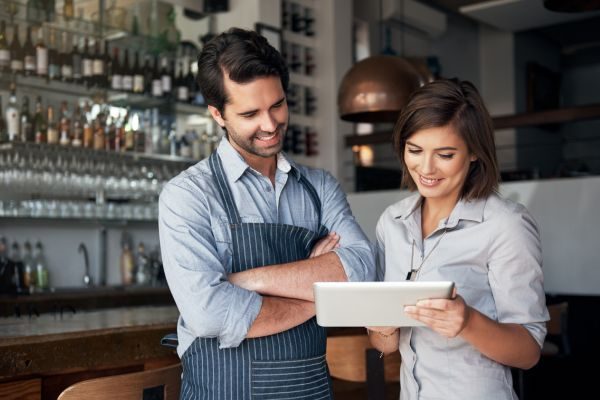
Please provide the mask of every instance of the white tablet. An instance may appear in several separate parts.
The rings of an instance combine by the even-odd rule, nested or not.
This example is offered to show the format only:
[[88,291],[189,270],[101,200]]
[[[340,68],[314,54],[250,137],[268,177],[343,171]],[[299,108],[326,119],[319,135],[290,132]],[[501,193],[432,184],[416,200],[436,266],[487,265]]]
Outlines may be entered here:
[[326,327],[408,326],[420,326],[424,324],[405,315],[403,310],[405,305],[415,305],[418,300],[436,298],[451,298],[454,282],[448,281],[401,281],[399,282],[318,282],[313,285],[316,308],[317,324]]

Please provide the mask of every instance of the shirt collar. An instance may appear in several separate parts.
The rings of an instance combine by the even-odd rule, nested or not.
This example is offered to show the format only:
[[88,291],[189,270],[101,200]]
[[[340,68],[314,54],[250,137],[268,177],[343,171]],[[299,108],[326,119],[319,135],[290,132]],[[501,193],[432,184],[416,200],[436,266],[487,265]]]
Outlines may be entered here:
[[[217,152],[221,159],[226,175],[231,182],[236,182],[250,167],[236,149],[230,143],[225,136],[223,136],[217,148]],[[277,155],[277,169],[285,174],[289,173],[294,165],[293,161],[289,160],[283,152],[279,152]]]
[[[446,227],[451,228],[457,225],[460,220],[469,220],[477,222],[483,222],[483,215],[486,199],[476,199],[468,201],[461,198],[457,203],[450,215],[446,224]],[[409,197],[406,202],[405,206],[400,210],[399,209],[394,217],[397,219],[406,220],[421,206],[423,197],[417,194]]]

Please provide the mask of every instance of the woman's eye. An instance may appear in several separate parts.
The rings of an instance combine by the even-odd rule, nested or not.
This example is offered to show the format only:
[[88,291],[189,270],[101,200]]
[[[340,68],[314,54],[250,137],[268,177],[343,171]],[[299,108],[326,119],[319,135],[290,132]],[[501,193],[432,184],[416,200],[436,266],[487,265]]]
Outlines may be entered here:
[[439,155],[442,159],[446,159],[448,160],[453,158],[454,156],[454,154],[439,154]]
[[415,149],[408,149],[408,152],[411,154],[417,154],[421,153],[421,150]]

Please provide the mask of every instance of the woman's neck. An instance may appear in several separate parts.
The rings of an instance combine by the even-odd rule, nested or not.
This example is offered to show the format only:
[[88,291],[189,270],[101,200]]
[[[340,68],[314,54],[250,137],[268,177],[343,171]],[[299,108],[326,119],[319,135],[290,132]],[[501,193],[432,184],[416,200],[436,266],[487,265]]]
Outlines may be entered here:
[[421,221],[423,238],[425,238],[437,229],[440,221],[448,218],[458,201],[458,198],[453,199],[443,198],[445,199],[427,198],[423,198],[421,213]]

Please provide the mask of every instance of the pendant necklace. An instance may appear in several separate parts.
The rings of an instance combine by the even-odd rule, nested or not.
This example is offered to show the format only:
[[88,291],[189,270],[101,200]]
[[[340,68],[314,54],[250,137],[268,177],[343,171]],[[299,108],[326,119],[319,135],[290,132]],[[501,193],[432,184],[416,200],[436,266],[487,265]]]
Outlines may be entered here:
[[430,251],[427,255],[425,255],[419,266],[416,268],[413,267],[414,250],[415,246],[415,241],[413,238],[411,253],[411,259],[410,270],[407,275],[406,278],[407,281],[415,281],[419,272],[428,258],[432,254],[439,244],[447,232],[448,228],[445,228],[442,234]]

